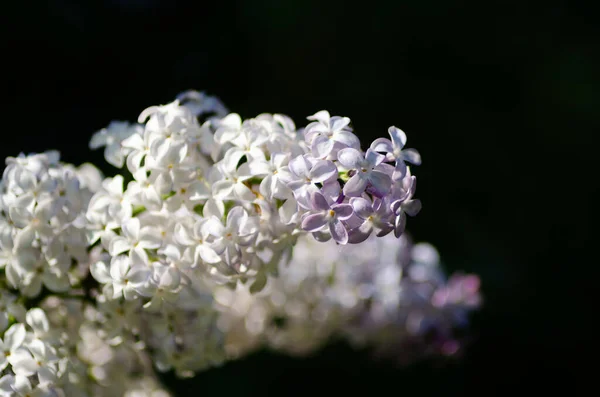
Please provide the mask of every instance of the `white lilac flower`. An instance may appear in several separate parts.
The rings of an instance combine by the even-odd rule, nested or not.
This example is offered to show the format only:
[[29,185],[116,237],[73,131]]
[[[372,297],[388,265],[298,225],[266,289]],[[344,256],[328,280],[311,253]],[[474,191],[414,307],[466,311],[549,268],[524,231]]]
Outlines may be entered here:
[[121,225],[122,232],[122,236],[115,236],[110,242],[108,249],[111,256],[115,257],[120,254],[127,252],[129,256],[132,266],[140,265],[147,266],[149,260],[147,250],[158,249],[162,244],[162,237],[158,229],[152,226],[147,226],[141,227],[139,218],[131,218]]
[[122,141],[134,134],[140,131],[142,127],[138,125],[133,125],[127,122],[123,122],[113,121],[108,127],[100,130],[93,135],[89,145],[90,149],[96,149],[101,147],[105,147],[104,155],[107,162],[116,167],[119,168],[123,167],[126,153],[123,150]]
[[252,176],[247,162],[239,166],[230,158],[226,158],[214,166],[211,173],[210,178],[212,182],[212,193],[215,199],[223,200],[228,199],[237,199],[247,201],[251,201],[256,197],[244,182],[248,181]]
[[358,138],[352,133],[352,129],[349,127],[350,119],[346,117],[335,116],[331,117],[328,111],[323,110],[318,112],[311,116],[307,117],[308,120],[316,120],[307,126],[304,131],[306,140],[310,145],[313,156],[317,158],[325,158],[335,153],[342,148],[349,147],[358,149],[360,145]]
[[[193,261],[194,265],[199,263],[214,264],[220,262],[221,258],[217,254],[208,241],[209,231],[204,225],[208,220],[210,218],[204,218],[196,221],[190,230],[182,224],[176,225],[174,238],[176,242],[186,247],[190,247],[190,253],[192,253]],[[171,250],[176,249],[173,245]],[[204,215],[208,215],[207,210]]]
[[[482,303],[477,276],[457,274],[446,281],[435,249],[427,244],[413,245],[403,233],[407,215],[414,217],[421,207],[415,196],[416,180],[405,163],[420,164],[420,156],[413,149],[405,149],[406,135],[394,126],[388,130],[391,138],[376,139],[365,152],[348,119],[321,111],[311,116],[306,128],[298,128],[288,116],[266,113],[244,120],[236,113],[228,114],[220,100],[189,90],[167,105],[150,107],[141,112],[137,125],[117,121],[92,136],[90,148],[104,147],[105,159],[124,173],[106,179],[90,164],[78,168],[60,163],[57,151],[7,158],[0,186],[0,271],[7,279],[0,289],[0,396],[61,395],[130,396],[162,393],[153,370],[173,370],[182,378],[264,346],[297,355],[313,351],[332,337],[342,336],[359,345],[415,351],[422,356],[432,352],[451,355],[461,346],[453,328],[465,325],[468,313]],[[425,338],[434,333],[433,343]]]
[[237,266],[241,265],[242,248],[250,246],[257,237],[258,228],[256,222],[256,218],[249,216],[246,210],[239,206],[236,206],[229,211],[226,219],[225,226],[214,214],[201,226],[209,237],[210,246],[218,255],[222,255],[226,263]]
[[290,153],[274,153],[268,161],[263,159],[253,160],[249,165],[249,171],[254,176],[260,176],[264,178],[260,184],[260,191],[261,195],[271,200],[275,198],[281,199],[285,199],[289,196],[288,192],[289,190],[286,186],[285,181],[291,181],[292,179],[288,165],[290,157]]
[[108,296],[114,299],[124,296],[128,301],[139,295],[138,289],[142,289],[148,280],[151,273],[149,268],[144,265],[133,266],[130,259],[127,255],[119,255],[113,257],[109,265],[102,261],[94,263],[91,268],[91,272],[95,279],[104,285],[104,290],[107,291]]
[[18,323],[11,326],[4,334],[2,339],[0,339],[0,371],[7,367],[10,363],[12,365],[14,361],[18,361],[18,356],[15,360],[16,354],[22,349],[22,345],[26,337],[25,325]]
[[152,272],[150,277],[141,292],[144,296],[152,298],[144,305],[144,308],[156,311],[160,310],[163,306],[163,302],[172,303],[179,299],[179,291],[183,288],[182,281],[182,276],[179,270],[174,266],[164,265],[154,262],[152,268]]
[[42,291],[42,285],[55,292],[63,292],[69,289],[72,283],[76,283],[81,275],[77,275],[71,271],[87,259],[87,241],[85,237],[85,221],[84,212],[95,190],[94,179],[99,179],[98,171],[91,166],[76,168],[72,165],[60,163],[57,151],[6,159],[7,165],[0,183],[0,264],[4,269],[9,286],[18,290],[27,297],[35,297]]

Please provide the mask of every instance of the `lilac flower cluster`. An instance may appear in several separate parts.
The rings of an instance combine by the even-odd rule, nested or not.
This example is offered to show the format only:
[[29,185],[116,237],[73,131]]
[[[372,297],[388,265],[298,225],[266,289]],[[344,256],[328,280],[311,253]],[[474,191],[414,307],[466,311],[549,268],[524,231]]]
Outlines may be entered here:
[[[452,330],[466,323],[467,313],[480,305],[478,277],[457,275],[446,280],[438,264],[437,252],[429,245],[412,245],[404,232],[407,216],[415,216],[422,206],[415,196],[416,180],[409,167],[422,163],[417,150],[405,148],[407,137],[401,129],[389,127],[389,138],[378,138],[364,151],[347,117],[333,116],[323,110],[308,117],[308,125],[298,128],[290,118],[281,114],[263,114],[244,120],[237,113],[230,113],[217,98],[189,90],[167,105],[149,107],[140,113],[137,123],[113,122],[93,135],[90,149],[104,148],[105,161],[121,170],[117,175],[105,177],[91,163],[78,167],[60,162],[57,151],[7,158],[0,185],[0,396],[160,396],[169,395],[157,381],[156,372],[173,371],[178,377],[187,377],[263,346],[294,354],[311,352],[333,336],[341,336],[358,345],[414,347],[420,340],[426,348],[442,354],[454,352],[459,343]],[[437,339],[430,341],[425,337],[433,328]]]
[[481,305],[480,282],[476,275],[454,274],[448,280],[443,274],[437,249],[427,243],[414,244],[405,233],[398,240],[391,234],[382,238],[373,235],[360,245],[340,247],[332,241],[321,243],[306,236],[299,238],[290,262],[281,265],[279,278],[270,279],[264,291],[252,295],[242,284],[234,290],[215,286],[215,297],[220,316],[218,324],[225,333],[225,349],[230,356],[239,357],[264,347],[294,355],[305,355],[313,352],[335,337],[342,337],[356,347],[373,349],[375,353],[405,364],[432,355],[452,356],[461,351],[465,343],[455,331],[467,325],[467,315]]
[[320,242],[333,238],[338,244],[359,243],[367,239],[374,232],[381,237],[393,231],[398,238],[405,228],[407,214],[413,216],[419,212],[421,205],[419,200],[413,199],[416,186],[416,178],[412,176],[406,162],[417,165],[421,163],[420,155],[413,149],[405,149],[406,135],[402,130],[392,126],[388,129],[391,139],[383,138],[376,139],[365,152],[361,151],[359,139],[351,131],[349,118],[336,116],[331,117],[327,111],[321,111],[307,118],[314,121],[304,129],[304,136],[310,152],[292,159],[288,165],[293,178],[286,183],[292,189],[299,206],[306,211],[302,217],[301,229],[312,233]]

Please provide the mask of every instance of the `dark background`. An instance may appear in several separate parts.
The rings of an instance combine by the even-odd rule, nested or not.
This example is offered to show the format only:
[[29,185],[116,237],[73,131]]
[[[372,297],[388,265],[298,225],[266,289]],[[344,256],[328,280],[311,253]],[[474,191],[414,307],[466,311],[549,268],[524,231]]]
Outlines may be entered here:
[[195,88],[220,97],[231,110],[249,118],[263,112],[285,113],[302,126],[307,116],[321,109],[350,117],[363,143],[387,134],[387,126],[394,124],[408,133],[409,147],[418,148],[425,162],[414,170],[419,179],[418,195],[425,209],[407,225],[413,237],[438,246],[448,270],[472,271],[482,276],[485,306],[473,320],[473,342],[462,360],[426,362],[399,370],[390,362],[374,362],[368,355],[337,344],[308,359],[300,360],[264,353],[201,374],[193,381],[178,382],[165,377],[182,394],[252,395],[332,392],[415,393],[422,395],[500,394],[564,389],[572,395],[582,391],[583,369],[595,345],[591,319],[598,310],[583,308],[594,301],[593,273],[598,261],[584,252],[591,243],[593,200],[598,200],[596,175],[584,176],[593,169],[600,99],[599,52],[600,25],[597,2],[571,1],[449,1],[435,0],[348,2],[321,0],[250,1],[238,3],[128,0],[96,1],[55,0],[3,6],[2,56],[4,96],[1,157],[56,148],[67,162],[104,164],[101,153],[87,150],[91,134],[116,119],[135,121],[141,110],[151,105],[169,103],[181,91]]

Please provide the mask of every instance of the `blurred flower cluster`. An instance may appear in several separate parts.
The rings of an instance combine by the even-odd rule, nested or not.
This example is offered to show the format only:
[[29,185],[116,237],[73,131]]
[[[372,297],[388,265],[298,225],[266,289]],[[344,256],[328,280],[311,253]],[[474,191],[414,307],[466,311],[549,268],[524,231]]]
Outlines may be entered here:
[[218,325],[226,333],[225,348],[229,356],[236,357],[264,347],[295,355],[303,355],[313,352],[332,339],[343,338],[356,347],[368,347],[380,350],[389,358],[403,364],[432,354],[453,355],[461,348],[461,341],[456,331],[467,325],[467,313],[480,305],[479,279],[475,276],[458,274],[447,280],[442,271],[437,250],[428,243],[413,244],[405,234],[398,239],[391,235],[381,238],[370,237],[361,245],[341,247],[331,242],[321,243],[305,236],[298,239],[290,263],[281,263],[279,277],[270,279],[265,289],[253,295],[245,285],[239,285],[233,290],[222,286],[215,289],[215,299],[219,313]]
[[218,99],[192,90],[181,94],[174,102],[144,110],[136,123],[114,122],[91,137],[90,149],[104,148],[105,160],[122,171],[108,178],[90,163],[77,167],[60,162],[56,151],[8,158],[0,186],[0,349],[0,396],[167,396],[155,372],[173,371],[183,378],[264,347],[295,354],[312,352],[332,338],[343,337],[356,346],[382,348],[401,362],[432,354],[455,354],[462,344],[455,330],[466,325],[468,312],[480,305],[479,279],[472,275],[457,275],[445,279],[436,249],[427,244],[413,244],[404,231],[407,217],[417,215],[422,204],[415,197],[416,179],[409,168],[422,162],[417,150],[405,148],[406,134],[395,126],[388,129],[389,138],[378,138],[364,151],[347,118],[320,111],[308,117],[309,124],[299,129],[289,117],[279,114],[262,114],[246,120],[228,111]]

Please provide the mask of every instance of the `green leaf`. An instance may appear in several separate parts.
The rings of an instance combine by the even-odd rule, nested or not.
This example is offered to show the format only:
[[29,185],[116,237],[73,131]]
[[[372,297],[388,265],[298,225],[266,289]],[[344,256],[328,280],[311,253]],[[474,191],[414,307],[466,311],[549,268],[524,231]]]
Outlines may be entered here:
[[263,290],[266,285],[267,281],[267,274],[264,272],[262,272],[257,275],[255,280],[251,286],[250,287],[250,293],[253,294],[257,293]]

